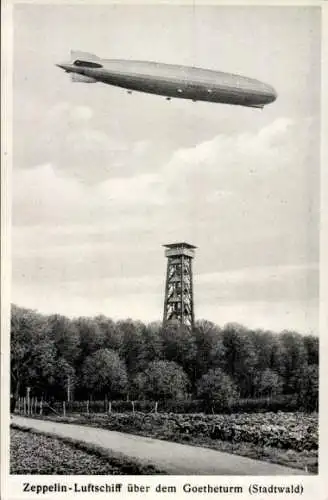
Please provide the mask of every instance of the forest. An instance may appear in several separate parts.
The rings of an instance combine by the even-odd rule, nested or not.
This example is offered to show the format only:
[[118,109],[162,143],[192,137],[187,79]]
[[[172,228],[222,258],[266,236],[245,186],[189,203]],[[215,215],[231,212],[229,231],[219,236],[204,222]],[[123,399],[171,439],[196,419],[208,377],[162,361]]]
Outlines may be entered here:
[[163,326],[160,322],[146,324],[130,319],[115,321],[104,316],[69,318],[57,314],[49,315],[12,305],[11,314],[11,391],[14,401],[26,394],[26,389],[30,386],[31,395],[46,400],[113,400],[192,401],[196,400],[215,401],[223,407],[242,399],[276,398],[281,397],[293,399],[299,409],[309,411],[318,410],[318,375],[319,341],[316,335],[302,335],[296,332],[286,330],[279,333],[257,329],[250,329],[236,323],[229,323],[221,327],[207,320],[198,320],[192,330],[176,325]]

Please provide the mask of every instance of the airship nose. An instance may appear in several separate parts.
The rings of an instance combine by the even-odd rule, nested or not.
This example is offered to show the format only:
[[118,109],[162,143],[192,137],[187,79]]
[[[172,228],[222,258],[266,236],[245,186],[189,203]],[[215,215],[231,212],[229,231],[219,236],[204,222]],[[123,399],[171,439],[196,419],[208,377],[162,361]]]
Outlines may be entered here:
[[56,66],[66,71],[70,71],[71,69],[71,65],[68,63],[60,63],[56,64]]

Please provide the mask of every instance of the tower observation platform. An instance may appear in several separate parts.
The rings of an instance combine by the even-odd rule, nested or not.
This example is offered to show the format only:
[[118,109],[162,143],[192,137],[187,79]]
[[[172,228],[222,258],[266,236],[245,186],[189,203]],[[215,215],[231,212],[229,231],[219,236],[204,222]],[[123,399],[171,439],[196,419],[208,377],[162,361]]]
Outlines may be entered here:
[[165,255],[167,258],[167,267],[164,305],[163,326],[172,323],[184,325],[191,329],[194,324],[194,311],[193,286],[192,261],[194,257],[196,247],[185,242],[162,245],[166,248]]

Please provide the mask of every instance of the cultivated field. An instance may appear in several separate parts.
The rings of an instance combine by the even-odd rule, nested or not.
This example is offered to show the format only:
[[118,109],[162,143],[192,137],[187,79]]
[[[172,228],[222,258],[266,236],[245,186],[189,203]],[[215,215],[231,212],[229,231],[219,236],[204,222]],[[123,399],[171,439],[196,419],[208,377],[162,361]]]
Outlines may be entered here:
[[73,475],[128,475],[161,474],[153,467],[141,464],[124,457],[114,456],[110,452],[106,452],[102,449],[94,447],[88,445],[67,440],[59,439],[34,432],[12,428],[10,436],[11,440],[10,453],[10,474],[42,474]]
[[87,425],[112,430],[194,445],[206,447],[300,469],[314,473],[318,471],[318,414],[290,413],[265,413],[222,415],[184,414],[130,413],[92,414],[84,414],[64,417],[56,416],[47,418],[52,420]]

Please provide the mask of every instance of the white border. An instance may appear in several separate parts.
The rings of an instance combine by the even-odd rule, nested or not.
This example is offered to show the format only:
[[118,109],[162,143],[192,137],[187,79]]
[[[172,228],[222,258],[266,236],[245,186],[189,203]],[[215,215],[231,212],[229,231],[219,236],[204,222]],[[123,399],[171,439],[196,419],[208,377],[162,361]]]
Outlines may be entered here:
[[[243,485],[246,491],[251,483],[288,485],[301,483],[304,488],[303,498],[308,499],[328,500],[328,448],[328,427],[326,423],[328,412],[327,385],[328,375],[327,370],[328,364],[324,357],[328,347],[327,333],[328,329],[328,265],[327,261],[328,243],[328,198],[327,194],[328,180],[328,142],[324,140],[328,135],[328,75],[327,71],[328,53],[328,2],[305,0],[291,1],[241,0],[237,1],[203,0],[165,0],[137,2],[132,0],[118,1],[92,0],[91,4],[144,4],[199,5],[282,6],[302,6],[321,7],[322,15],[322,72],[321,87],[322,91],[321,130],[321,211],[320,234],[321,239],[320,270],[320,410],[319,423],[320,427],[319,474],[315,476],[274,476],[270,477],[234,476],[58,476],[9,476],[9,378],[10,342],[9,335],[10,325],[11,229],[11,178],[12,156],[12,88],[13,63],[12,59],[13,47],[13,25],[12,12],[14,3],[61,4],[86,5],[86,0],[62,0],[44,1],[25,0],[20,2],[13,0],[3,0],[1,9],[2,19],[1,83],[2,87],[1,102],[2,106],[1,155],[1,312],[1,477],[1,497],[5,500],[20,500],[24,498],[76,498],[82,496],[77,494],[59,494],[39,495],[22,493],[22,483],[27,479],[32,479],[33,483],[50,484],[57,482],[74,484],[75,482],[100,484],[118,482],[123,484],[134,483],[154,486],[160,483],[168,485],[176,485],[179,491],[186,482],[201,485],[211,484],[234,485]],[[164,498],[195,498],[195,494],[166,493]],[[123,498],[137,496],[141,494],[123,494],[95,494],[98,499],[106,498],[110,495]],[[261,500],[265,498],[277,498],[276,494],[266,495],[256,495]],[[230,495],[228,497],[251,498],[246,492],[242,495]],[[154,493],[147,498],[155,498],[158,494]],[[285,498],[289,496],[280,494],[278,498]],[[93,494],[87,494],[84,498],[88,498]],[[205,494],[199,494],[203,499]]]

